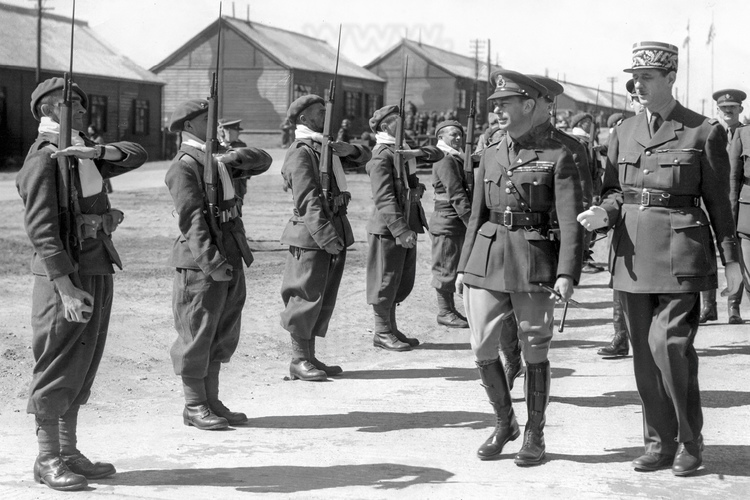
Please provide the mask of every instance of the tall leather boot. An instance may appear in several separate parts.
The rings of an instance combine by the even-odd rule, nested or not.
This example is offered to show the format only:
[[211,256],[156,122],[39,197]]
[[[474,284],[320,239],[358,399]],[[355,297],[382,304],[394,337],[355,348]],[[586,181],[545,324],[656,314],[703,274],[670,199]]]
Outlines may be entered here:
[[505,444],[518,438],[520,431],[513,411],[510,393],[501,361],[498,359],[490,362],[477,362],[482,385],[485,389],[496,416],[496,426],[489,438],[481,445],[477,452],[477,456],[482,460],[491,460],[499,457]]
[[598,350],[597,354],[602,356],[611,357],[620,357],[629,355],[629,345],[627,327],[625,323],[621,302],[616,297],[613,301],[613,319],[614,335],[609,345]]
[[392,326],[392,320],[395,324],[395,311],[393,311],[394,306],[390,309],[381,305],[373,305],[374,320],[375,326],[374,325],[373,345],[382,349],[402,352],[412,350],[412,345],[404,341],[400,340],[399,336],[405,339],[407,338]]
[[518,338],[518,328],[517,321],[514,314],[510,314],[501,324],[500,339],[500,352],[501,358],[510,391],[514,386],[514,382],[517,377],[520,376],[523,370],[522,361],[522,353]]
[[526,381],[526,401],[528,413],[528,418],[525,429],[523,446],[514,459],[517,466],[531,466],[540,464],[545,456],[545,446],[543,429],[545,424],[545,415],[550,393],[550,366],[549,361],[536,364],[527,364]]
[[299,379],[305,381],[323,381],[327,380],[327,376],[325,372],[315,367],[311,361],[312,357],[310,346],[310,340],[291,334],[292,354],[292,360],[290,366],[290,376],[292,380]]
[[701,292],[702,307],[699,317],[699,323],[703,324],[709,321],[714,321],[718,320],[716,298],[716,289],[713,289]]
[[186,405],[183,411],[183,423],[187,426],[193,426],[202,430],[215,430],[226,429],[228,426],[228,421],[224,418],[217,415],[212,411],[208,404],[204,378],[196,378],[183,376],[182,379],[184,392],[186,401]]
[[396,309],[397,305],[395,303],[389,313],[389,322],[391,331],[394,336],[400,341],[407,344],[412,347],[417,347],[420,343],[418,339],[406,336],[398,327],[396,319]]
[[34,480],[56,490],[67,491],[81,490],[88,486],[87,479],[82,475],[72,472],[60,456],[59,423],[57,417],[45,418],[38,415],[35,417],[36,423],[36,432],[39,448],[39,454],[34,464],[33,471]]
[[314,335],[309,342],[311,358],[309,361],[319,370],[324,371],[327,376],[335,376],[340,375],[343,371],[341,367],[337,365],[327,365],[321,361],[316,358],[315,347],[316,338]]
[[728,297],[728,324],[742,324],[743,320],[740,314],[740,306],[742,298],[743,292],[743,287],[740,287],[737,293]]
[[453,293],[440,290],[436,290],[437,294],[438,313],[437,318],[437,324],[451,328],[468,328],[469,326],[465,318],[462,318],[455,312],[452,300]]
[[226,419],[229,425],[238,425],[246,423],[248,421],[246,414],[239,412],[233,412],[226,407],[219,398],[219,376],[222,362],[214,361],[209,363],[208,373],[206,378],[204,379],[208,404],[212,412],[218,416]]

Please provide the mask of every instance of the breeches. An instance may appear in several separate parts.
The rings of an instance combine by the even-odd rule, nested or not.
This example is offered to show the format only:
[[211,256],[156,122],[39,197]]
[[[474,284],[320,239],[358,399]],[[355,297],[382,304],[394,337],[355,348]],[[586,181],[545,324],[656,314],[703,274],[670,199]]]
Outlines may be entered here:
[[455,283],[457,275],[457,269],[465,236],[463,233],[458,235],[431,235],[432,239],[432,279],[431,286],[438,290],[451,293],[455,292]]
[[27,412],[46,418],[60,417],[72,406],[86,404],[103,354],[107,337],[113,294],[113,275],[98,275],[93,276],[81,276],[82,289],[92,295],[94,299],[92,315],[87,323],[68,322],[65,318],[63,305],[54,283],[46,277],[36,275],[32,296],[32,350],[35,360]]
[[246,289],[243,265],[236,265],[233,271],[231,280],[219,282],[199,270],[187,269],[176,269],[173,288],[173,312],[178,335],[170,350],[175,374],[193,378],[204,378],[208,371],[209,362],[228,362],[238,346],[241,324],[241,316],[246,297]]
[[546,361],[552,336],[552,328],[555,300],[550,298],[548,293],[512,293],[492,291],[465,285],[464,290],[464,304],[471,331],[471,346],[477,361],[487,361],[497,359],[503,323],[508,316],[515,313],[518,325],[518,337],[521,342],[524,358],[527,363],[534,364]]
[[342,250],[338,255],[332,255],[323,250],[313,250],[290,247],[282,281],[281,294],[285,307],[281,314],[281,326],[293,335],[308,339],[315,336],[325,337],[334,308],[346,260],[346,250]]
[[369,305],[381,305],[389,308],[405,300],[413,289],[416,267],[417,245],[410,249],[397,245],[395,239],[389,236],[373,234],[368,234],[367,282],[366,286],[367,300]]
[[698,327],[700,304],[699,293],[652,294],[630,293],[619,291],[619,295],[630,335],[637,388],[642,401],[644,424],[644,439],[646,451],[667,454],[675,454],[678,442],[686,442],[697,438],[701,433],[703,421],[698,380],[698,358],[693,343]]

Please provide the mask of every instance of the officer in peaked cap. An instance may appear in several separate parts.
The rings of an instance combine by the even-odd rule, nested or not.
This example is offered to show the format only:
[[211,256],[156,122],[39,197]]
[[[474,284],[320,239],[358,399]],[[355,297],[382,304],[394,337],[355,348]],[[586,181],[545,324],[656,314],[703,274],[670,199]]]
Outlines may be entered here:
[[[506,318],[515,314],[524,357],[527,365],[525,389],[528,418],[522,447],[515,457],[515,463],[520,466],[539,465],[545,457],[544,429],[545,415],[550,393],[550,364],[548,358],[556,297],[569,300],[581,271],[582,234],[575,219],[583,209],[579,174],[572,153],[551,131],[544,97],[551,92],[536,80],[517,72],[502,69],[493,74],[495,90],[490,97],[506,135],[498,144],[485,150],[475,178],[484,185],[474,192],[472,211],[459,264],[456,288],[463,291],[464,303],[471,332],[471,343],[481,380],[497,416],[497,427],[476,453],[481,460],[497,458],[508,441],[515,440],[520,433],[511,402],[509,382],[498,354],[498,344]],[[551,227],[556,212],[557,230]]]
[[702,463],[703,435],[703,418],[698,380],[698,358],[693,342],[699,326],[699,291],[716,288],[718,283],[712,228],[725,271],[728,293],[736,293],[741,284],[739,251],[729,199],[728,159],[726,149],[726,134],[717,120],[711,120],[682,106],[672,95],[678,63],[678,47],[660,42],[641,42],[633,46],[631,67],[625,70],[633,75],[636,91],[646,111],[626,120],[615,128],[610,138],[601,205],[583,212],[577,219],[586,229],[613,228],[610,270],[613,288],[619,292],[631,337],[636,384],[643,406],[645,453],[633,461],[635,470],[648,471],[671,467],[674,475],[683,476],[695,473]]

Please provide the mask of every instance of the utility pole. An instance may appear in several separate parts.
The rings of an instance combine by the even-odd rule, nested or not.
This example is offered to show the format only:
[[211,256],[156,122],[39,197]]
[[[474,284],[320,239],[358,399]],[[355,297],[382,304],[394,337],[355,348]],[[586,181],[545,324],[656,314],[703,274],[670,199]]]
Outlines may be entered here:
[[43,0],[29,0],[37,2],[37,22],[36,63],[36,67],[35,76],[37,85],[41,83],[42,47],[42,18],[44,10],[52,10],[43,8]]
[[[470,41],[470,47],[473,53],[475,70],[474,73],[474,83],[472,89],[472,95],[471,100],[477,101],[477,93],[479,74],[479,70],[480,52],[484,49],[486,41],[484,40],[475,39]],[[465,103],[465,106],[468,106],[468,103]]]
[[609,77],[608,76],[607,81],[609,81],[611,85],[611,107],[614,111],[615,107],[614,94],[614,85],[618,78],[613,76],[614,77]]

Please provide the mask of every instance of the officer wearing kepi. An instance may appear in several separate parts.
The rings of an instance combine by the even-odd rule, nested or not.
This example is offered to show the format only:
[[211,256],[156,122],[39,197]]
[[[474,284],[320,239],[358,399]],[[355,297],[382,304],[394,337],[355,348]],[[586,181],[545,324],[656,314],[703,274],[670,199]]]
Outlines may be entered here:
[[[633,461],[635,470],[648,471],[671,467],[673,474],[683,477],[695,473],[702,463],[703,439],[702,435],[703,419],[698,379],[698,358],[693,342],[697,333],[700,307],[699,292],[717,287],[716,253],[709,226],[713,229],[721,260],[725,265],[728,293],[735,293],[741,284],[738,244],[728,196],[729,188],[726,134],[717,120],[711,120],[682,106],[672,95],[678,64],[678,48],[670,44],[649,41],[633,44],[632,67],[625,70],[633,75],[636,92],[645,112],[625,120],[615,128],[609,143],[601,207],[593,207],[579,215],[578,220],[588,230],[613,226],[609,263],[613,288],[618,290],[632,344],[636,383],[643,407],[645,453]],[[703,200],[707,214],[701,207]]]
[[[34,250],[30,269],[35,276],[31,307],[32,319],[32,350],[35,362],[27,412],[35,415],[39,454],[34,465],[34,480],[57,490],[72,491],[86,488],[88,480],[104,478],[116,473],[111,463],[93,463],[77,449],[77,425],[79,408],[88,401],[105,347],[113,298],[114,265],[122,269],[120,258],[113,244],[111,235],[123,218],[122,212],[111,208],[103,180],[128,172],[142,165],[147,159],[146,150],[131,141],[96,145],[82,133],[88,100],[86,93],[73,82],[71,87],[72,145],[64,150],[57,150],[61,142],[61,114],[64,80],[58,77],[42,81],[31,94],[32,116],[39,121],[38,134],[15,181],[24,203],[24,225]],[[59,197],[60,179],[57,162],[66,158],[72,159],[70,174],[72,189],[67,203]],[[76,228],[64,228],[60,215],[73,211]],[[62,243],[71,239],[69,232],[74,232],[75,250]]]
[[[233,181],[238,178],[261,174],[270,168],[272,159],[265,151],[252,147],[230,150],[213,158],[218,164],[218,214],[208,208],[204,175],[206,139],[208,128],[208,100],[196,99],[178,104],[171,117],[170,132],[181,132],[182,144],[166,175],[166,183],[173,200],[180,235],[174,241],[170,263],[176,269],[173,284],[173,312],[178,335],[170,351],[175,374],[181,376],[186,405],[183,411],[183,424],[205,430],[221,429],[246,422],[247,418],[244,413],[230,411],[219,399],[219,375],[222,363],[228,363],[238,344],[241,327],[241,316],[246,297],[244,265],[250,265],[253,259],[246,238]],[[215,223],[208,218],[215,217],[218,232],[210,227]]]
[[[498,352],[498,343],[504,320],[515,313],[524,357],[527,364],[525,387],[528,415],[522,447],[515,457],[515,463],[520,466],[540,465],[545,456],[544,430],[546,410],[550,393],[550,367],[549,356],[555,299],[568,300],[580,276],[582,261],[582,233],[575,216],[582,211],[581,185],[577,167],[569,149],[550,132],[547,120],[535,126],[540,97],[548,93],[547,89],[531,77],[505,69],[496,76],[494,93],[490,96],[506,135],[500,143],[485,150],[478,169],[470,222],[460,260],[456,289],[463,289],[464,303],[471,331],[471,343],[481,380],[497,416],[496,428],[477,453],[481,460],[497,458],[508,441],[516,439],[520,434],[512,406],[509,388]],[[559,232],[550,231],[553,211],[557,217]]]

